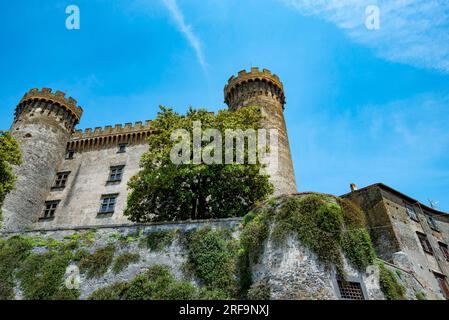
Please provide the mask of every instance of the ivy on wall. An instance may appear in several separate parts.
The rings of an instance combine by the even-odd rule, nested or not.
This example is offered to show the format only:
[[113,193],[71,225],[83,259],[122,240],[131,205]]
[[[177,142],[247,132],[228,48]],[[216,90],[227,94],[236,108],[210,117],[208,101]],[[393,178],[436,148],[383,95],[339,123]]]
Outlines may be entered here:
[[263,245],[270,235],[276,245],[282,246],[290,235],[295,235],[302,245],[306,246],[317,255],[318,259],[328,267],[335,266],[340,274],[344,277],[343,256],[345,256],[353,267],[363,270],[374,261],[375,255],[368,232],[365,228],[363,213],[349,201],[331,196],[319,194],[312,194],[303,196],[284,197],[275,202],[268,203],[247,215],[244,220],[244,228],[241,235],[241,241],[243,249],[251,264],[257,263],[263,250]]
[[[405,288],[400,284],[394,272],[386,268],[384,264],[380,263],[378,264],[380,273],[379,274],[379,281],[380,287],[385,296],[387,300],[406,300],[405,292]],[[417,298],[419,299],[423,297],[420,295]]]
[[[63,283],[65,271],[69,264],[76,264],[87,278],[101,277],[110,270],[116,274],[123,272],[127,266],[140,260],[140,255],[125,246],[135,243],[139,250],[161,251],[172,244],[175,238],[185,247],[186,264],[183,268],[185,279],[176,279],[167,266],[153,266],[130,281],[116,283],[95,291],[89,299],[258,299],[269,299],[271,295],[270,281],[261,280],[256,283],[252,281],[251,267],[259,262],[266,241],[271,238],[275,246],[282,247],[291,235],[296,236],[300,243],[314,252],[320,261],[328,267],[336,266],[337,270],[344,277],[343,256],[355,268],[363,270],[374,261],[375,256],[369,235],[366,230],[362,212],[348,201],[326,195],[310,194],[301,196],[283,197],[269,201],[256,208],[244,217],[239,240],[233,237],[232,230],[207,227],[187,232],[183,234],[178,231],[159,231],[145,234],[141,231],[135,235],[112,234],[104,247],[92,251],[95,235],[93,231],[76,233],[60,241],[49,238],[16,236],[0,241],[0,299],[13,299],[16,295],[14,289],[18,283],[25,299],[78,299],[79,291],[66,289]],[[380,282],[382,291],[388,299],[405,299],[405,290],[399,283],[394,273],[380,265]],[[116,254],[118,244],[122,245],[120,251]],[[192,284],[193,278],[198,283],[198,287]]]

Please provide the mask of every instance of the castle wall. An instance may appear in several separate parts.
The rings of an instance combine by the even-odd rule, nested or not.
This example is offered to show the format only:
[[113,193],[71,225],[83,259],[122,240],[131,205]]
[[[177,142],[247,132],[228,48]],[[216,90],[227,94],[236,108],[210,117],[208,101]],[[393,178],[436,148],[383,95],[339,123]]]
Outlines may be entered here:
[[[231,230],[235,238],[239,238],[241,227],[241,218],[226,219],[126,225],[109,227],[61,228],[51,230],[22,232],[21,236],[67,243],[75,239],[91,238],[85,235],[93,232],[92,243],[83,242],[77,250],[87,250],[90,254],[107,246],[114,246],[114,259],[125,253],[139,254],[139,261],[131,263],[118,273],[113,272],[113,263],[110,264],[106,273],[98,277],[89,278],[81,271],[79,281],[80,299],[87,299],[95,290],[120,282],[129,282],[153,265],[167,265],[177,279],[190,279],[195,286],[201,285],[196,278],[185,272],[184,266],[188,258],[188,254],[182,240],[183,233],[208,227],[215,229],[222,228]],[[263,252],[259,263],[252,267],[252,278],[255,285],[261,282],[268,281],[271,299],[319,299],[336,300],[341,298],[335,274],[318,261],[316,255],[291,236],[285,246],[278,247],[270,239],[265,243]],[[361,282],[365,299],[385,299],[379,287],[379,279],[375,269],[367,273],[355,271],[346,264],[345,268],[349,281]],[[149,234],[162,231],[174,234],[173,240],[160,250],[151,250],[142,243]],[[405,273],[402,283],[411,292],[422,289]],[[43,253],[48,252],[49,248],[41,245],[44,241],[35,240],[36,245],[33,249],[32,253]],[[15,299],[24,299],[20,283],[16,283],[15,291]],[[75,270],[78,263],[74,261],[67,266],[67,270]],[[0,238],[8,238],[15,235],[14,233],[0,233]],[[67,272],[64,279],[74,275],[70,272]],[[414,299],[414,293],[409,298]]]
[[[318,260],[317,256],[306,247],[300,244],[298,240],[290,236],[284,246],[278,246],[271,239],[266,243],[264,251],[258,264],[253,267],[253,280],[255,283],[267,281],[271,289],[271,295],[272,299],[281,300],[335,300],[340,299],[339,289],[336,276],[334,271],[328,269]],[[379,283],[378,274],[355,271],[346,262],[344,266],[348,281],[355,281],[361,284],[365,299],[370,300],[381,300],[385,298],[379,287]]]
[[10,127],[12,135],[19,143],[23,158],[23,164],[14,168],[17,178],[14,191],[7,195],[2,209],[4,214],[4,227],[10,230],[22,229],[31,226],[36,220],[42,207],[55,177],[56,169],[64,155],[67,142],[70,138],[71,127],[64,120],[68,114],[48,109],[52,106],[42,102],[36,102],[21,114],[19,119]]
[[228,82],[224,90],[225,97],[225,101],[228,105],[230,110],[234,111],[249,106],[258,106],[265,118],[261,126],[268,131],[271,129],[276,129],[278,134],[278,140],[277,149],[271,146],[270,153],[277,154],[277,164],[274,166],[267,166],[264,171],[270,175],[270,181],[274,187],[274,195],[291,194],[296,192],[296,181],[291,156],[287,130],[283,113],[285,101],[283,86],[278,76],[265,69],[261,71],[257,68],[251,68],[251,72],[240,71],[237,77],[231,77]]
[[[139,171],[139,165],[142,154],[149,149],[147,143],[127,145],[125,153],[118,153],[118,145],[106,145],[86,151],[75,152],[73,159],[65,159],[57,168],[57,172],[70,172],[65,188],[61,190],[56,189],[51,191],[46,199],[47,201],[60,200],[54,218],[49,220],[40,220],[34,224],[34,228],[41,229],[60,227],[109,225],[131,223],[123,214],[127,200],[127,181]],[[114,214],[99,214],[102,195],[118,194]],[[123,176],[121,182],[108,182],[111,166],[124,166]]]
[[[80,238],[89,233],[94,232],[93,241],[90,245],[84,243],[80,249],[93,253],[109,245],[115,248],[114,259],[125,253],[139,254],[139,261],[130,264],[118,274],[112,270],[113,264],[109,266],[107,271],[103,276],[90,278],[81,272],[79,280],[80,299],[86,299],[96,290],[119,282],[130,281],[152,266],[159,265],[168,266],[176,278],[180,280],[186,278],[184,271],[184,264],[187,260],[187,253],[179,235],[189,231],[209,227],[214,229],[221,228],[235,230],[239,225],[241,219],[237,218],[215,220],[206,220],[191,222],[137,224],[95,228],[59,228],[54,230],[22,232],[20,236],[32,237],[67,243],[72,239]],[[142,243],[148,235],[155,232],[176,232],[177,236],[160,251],[155,251],[148,248]],[[15,299],[20,300],[24,299],[20,284],[16,283],[15,292]],[[37,245],[31,252],[36,253],[43,253],[48,252],[49,248]],[[0,233],[0,239],[16,235],[12,233]],[[66,267],[68,271],[77,266],[76,261]],[[65,279],[74,273],[67,272]],[[195,279],[192,279],[194,285],[198,285]]]

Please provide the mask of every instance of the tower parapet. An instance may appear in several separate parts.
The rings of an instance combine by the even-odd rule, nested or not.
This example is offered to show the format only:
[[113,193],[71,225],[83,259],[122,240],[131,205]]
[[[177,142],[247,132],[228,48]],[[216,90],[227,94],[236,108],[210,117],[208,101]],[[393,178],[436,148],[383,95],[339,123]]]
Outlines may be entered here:
[[259,106],[264,117],[262,125],[266,130],[276,129],[278,134],[278,150],[270,150],[278,153],[277,168],[273,169],[268,168],[267,172],[270,176],[270,180],[275,189],[274,195],[288,194],[296,192],[296,184],[286,126],[283,112],[285,103],[285,97],[283,85],[278,76],[265,69],[261,71],[254,67],[248,72],[244,70],[240,71],[236,77],[232,76],[225,87],[224,92],[225,102],[231,111],[235,111],[246,106]]
[[23,156],[23,164],[14,168],[17,179],[14,190],[6,197],[2,210],[4,214],[4,229],[9,230],[20,230],[30,226],[37,221],[43,209],[45,201],[53,183],[56,173],[56,169],[64,157],[67,144],[75,127],[79,122],[83,112],[82,108],[78,106],[76,100],[70,97],[66,98],[64,93],[60,91],[53,93],[51,89],[45,88],[41,90],[33,89],[26,93],[16,107],[14,123],[11,128],[11,134],[19,143]]
[[249,73],[243,70],[238,73],[237,77],[233,76],[230,77],[227,84],[224,89],[225,101],[227,103],[231,110],[236,110],[249,99],[256,96],[261,95],[271,96],[271,97],[279,102],[283,107],[285,103],[285,98],[283,85],[279,78],[276,74],[272,74],[268,69],[263,69],[261,72],[258,67],[253,67]]
[[35,111],[36,107],[41,109],[39,111],[43,112],[48,111],[48,113],[54,112],[55,115],[58,115],[63,118],[67,125],[73,128],[80,120],[83,113],[83,108],[77,105],[77,101],[71,97],[66,98],[64,93],[60,91],[52,92],[52,89],[44,88],[41,90],[34,88],[27,92],[23,97],[17,106],[15,112],[15,121],[18,121],[23,113]]

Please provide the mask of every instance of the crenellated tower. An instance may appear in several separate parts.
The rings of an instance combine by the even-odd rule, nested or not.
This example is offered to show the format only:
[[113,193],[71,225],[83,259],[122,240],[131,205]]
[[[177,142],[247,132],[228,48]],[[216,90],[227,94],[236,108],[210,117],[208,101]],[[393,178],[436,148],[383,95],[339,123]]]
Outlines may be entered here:
[[45,88],[40,91],[37,89],[33,89],[26,93],[16,108],[14,121],[10,132],[19,143],[23,156],[23,164],[15,168],[17,179],[14,190],[7,196],[2,208],[4,219],[4,230],[22,230],[30,226],[38,220],[54,179],[58,165],[65,156],[66,147],[76,126],[79,122],[83,112],[82,108],[77,105],[77,101],[70,97],[66,98],[64,93],[58,91],[54,93],[49,89]]
[[268,174],[270,174],[270,180],[275,188],[275,195],[288,194],[296,192],[296,185],[287,131],[283,111],[284,111],[285,99],[283,85],[278,76],[265,69],[261,71],[257,68],[251,68],[250,73],[243,70],[238,73],[237,77],[232,76],[225,87],[224,92],[225,102],[231,111],[234,111],[247,106],[258,106],[265,117],[263,125],[264,129],[277,129],[278,133],[278,164],[275,170],[268,168]]

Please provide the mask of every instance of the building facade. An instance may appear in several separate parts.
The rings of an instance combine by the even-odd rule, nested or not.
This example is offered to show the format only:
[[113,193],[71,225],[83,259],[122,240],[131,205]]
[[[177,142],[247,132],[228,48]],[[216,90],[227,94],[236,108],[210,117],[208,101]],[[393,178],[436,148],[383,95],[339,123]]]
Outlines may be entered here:
[[[24,159],[23,164],[15,169],[18,177],[15,190],[8,195],[3,205],[4,229],[8,231],[15,231],[29,229],[44,229],[109,225],[131,224],[123,214],[127,199],[127,181],[138,172],[140,159],[148,147],[146,139],[152,132],[151,121],[131,123],[92,129],[76,130],[76,126],[80,121],[83,110],[73,98],[66,98],[64,93],[58,91],[54,93],[49,89],[33,89],[26,94],[16,108],[14,123],[11,128],[12,134],[20,144]],[[263,124],[264,129],[278,129],[278,148],[274,151],[278,156],[276,170],[268,171],[271,181],[275,187],[275,195],[296,192],[296,185],[283,112],[285,101],[283,86],[279,78],[266,69],[252,68],[250,72],[242,71],[235,77],[230,78],[224,90],[225,100],[231,111],[248,106],[259,106],[266,119]]]
[[395,266],[413,275],[426,291],[430,298],[440,299],[444,298],[449,299],[449,287],[448,283],[449,275],[449,214],[431,208],[406,195],[381,183],[379,183],[358,190],[352,184],[352,192],[343,196],[358,204],[365,213],[370,234],[378,257]]

